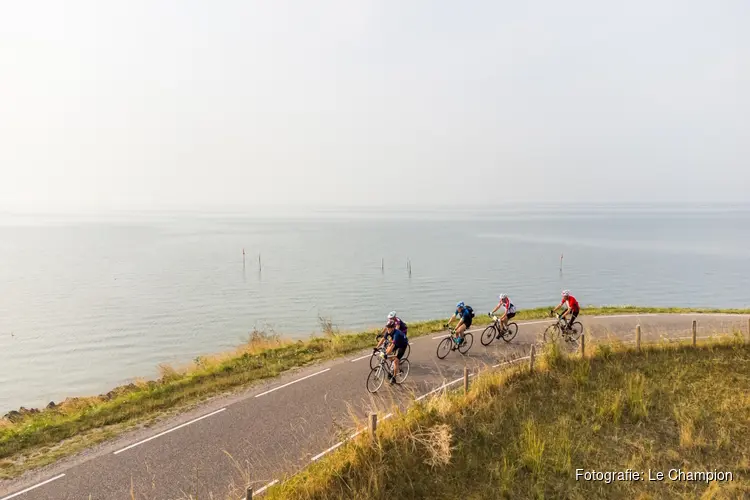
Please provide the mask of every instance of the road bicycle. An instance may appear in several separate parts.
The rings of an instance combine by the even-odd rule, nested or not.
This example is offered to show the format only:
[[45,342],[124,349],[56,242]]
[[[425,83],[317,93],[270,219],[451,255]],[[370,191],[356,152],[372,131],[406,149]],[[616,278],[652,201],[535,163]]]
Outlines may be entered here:
[[[393,375],[393,361],[396,356],[388,356],[383,353],[378,353],[378,365],[371,370],[367,378],[367,389],[370,393],[374,393],[378,391],[384,383],[386,376],[390,379]],[[403,383],[406,379],[409,373],[410,365],[407,359],[402,358],[399,362],[399,373],[395,378],[395,382],[399,384]]]
[[489,314],[487,315],[495,321],[483,331],[479,341],[485,346],[489,346],[495,339],[502,338],[505,342],[509,342],[514,339],[518,331],[518,325],[514,322],[509,322],[503,330],[499,317]]
[[437,350],[437,356],[439,359],[443,359],[453,350],[457,350],[465,356],[473,344],[473,335],[465,330],[463,333],[462,340],[459,344],[457,335],[456,337],[456,332],[454,328],[449,328],[450,335],[442,340],[438,345]]
[[[381,347],[374,351],[370,359],[370,365],[371,369],[375,369],[378,365],[380,361],[379,358],[379,353],[385,353],[391,342],[391,340],[387,339],[386,340]],[[410,352],[410,344],[407,344],[402,360],[408,359]],[[383,336],[379,335],[375,338],[378,340]]]
[[553,342],[562,337],[567,342],[577,342],[580,336],[583,332],[583,325],[576,320],[569,328],[567,320],[563,319],[562,314],[556,315],[557,321],[545,329],[543,338],[544,342]]

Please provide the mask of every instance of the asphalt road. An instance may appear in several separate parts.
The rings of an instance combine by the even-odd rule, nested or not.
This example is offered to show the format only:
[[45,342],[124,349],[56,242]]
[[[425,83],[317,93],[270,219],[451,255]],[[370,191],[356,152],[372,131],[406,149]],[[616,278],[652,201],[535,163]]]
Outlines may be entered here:
[[[377,411],[383,419],[395,403],[405,404],[463,375],[464,365],[474,372],[514,358],[526,356],[537,337],[551,321],[544,320],[519,323],[519,333],[511,344],[496,340],[487,349],[478,341],[483,327],[474,332],[474,344],[466,357],[453,350],[445,360],[437,360],[436,349],[441,334],[412,339],[410,376],[403,386],[385,386],[375,396],[366,391],[366,379],[369,372],[369,351],[292,372],[230,397],[217,398],[195,410],[150,428],[132,432],[78,455],[11,481],[0,481],[0,500],[54,499],[58,500],[103,499],[208,499],[241,498],[248,483],[257,490],[287,473],[298,470],[362,426],[367,412]],[[697,320],[699,337],[740,329],[747,335],[748,317],[736,315],[637,315],[580,317],[590,338],[601,339],[611,336],[627,341],[634,339],[635,325],[640,324],[644,343],[662,338],[690,337],[693,318]]]

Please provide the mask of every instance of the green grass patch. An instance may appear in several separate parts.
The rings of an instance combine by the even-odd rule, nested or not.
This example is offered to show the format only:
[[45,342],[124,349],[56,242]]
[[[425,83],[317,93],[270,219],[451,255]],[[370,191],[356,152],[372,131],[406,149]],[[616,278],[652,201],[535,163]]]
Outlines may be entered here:
[[[711,499],[750,498],[750,346],[728,337],[695,347],[673,344],[646,346],[641,354],[617,345],[605,356],[597,354],[584,359],[555,352],[531,375],[526,365],[499,372],[488,372],[475,379],[467,396],[458,390],[419,403],[379,427],[376,443],[364,434],[269,491],[267,499],[388,499],[392,498],[473,499],[519,498],[626,499],[697,498]],[[576,480],[576,469],[603,471],[635,471],[645,475],[645,480],[612,482]],[[732,472],[733,481],[718,482],[669,480],[670,470]],[[653,478],[662,471],[666,480],[648,481],[649,469]]]
[[[327,360],[373,346],[377,329],[354,334],[340,333],[330,321],[321,319],[322,336],[294,342],[260,332],[253,332],[247,343],[231,353],[198,357],[190,365],[180,368],[162,366],[160,379],[152,381],[142,381],[115,389],[106,395],[87,398],[72,398],[55,408],[18,416],[12,421],[0,419],[0,478],[11,478],[31,468],[47,464],[95,443],[141,424],[191,407],[209,398],[280,374],[288,370]],[[583,307],[582,316],[636,313],[707,313],[711,312],[750,313],[750,310],[655,308],[629,306]],[[441,331],[445,319],[409,323],[409,336],[413,338]],[[548,317],[550,307],[521,310],[515,319],[519,321]],[[487,315],[477,310],[474,325],[481,326],[491,322]],[[54,453],[45,452],[49,447],[54,447]]]

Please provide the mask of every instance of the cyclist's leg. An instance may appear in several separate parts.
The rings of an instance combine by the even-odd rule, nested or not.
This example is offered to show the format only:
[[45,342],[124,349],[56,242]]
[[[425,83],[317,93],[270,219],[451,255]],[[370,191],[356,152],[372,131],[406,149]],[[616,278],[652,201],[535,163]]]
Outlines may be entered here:
[[466,324],[461,324],[460,326],[456,328],[456,336],[459,343],[461,342],[463,336],[463,332],[466,330],[467,326]]
[[396,348],[396,354],[394,360],[394,379],[397,377],[400,372],[400,360],[401,360],[405,353],[406,347]]
[[575,311],[571,311],[570,318],[567,327],[569,329],[571,329],[573,323],[577,317],[580,311],[578,310],[573,310]]
[[510,321],[516,314],[515,312],[509,312],[506,316],[503,327],[504,330],[507,330],[508,324]]

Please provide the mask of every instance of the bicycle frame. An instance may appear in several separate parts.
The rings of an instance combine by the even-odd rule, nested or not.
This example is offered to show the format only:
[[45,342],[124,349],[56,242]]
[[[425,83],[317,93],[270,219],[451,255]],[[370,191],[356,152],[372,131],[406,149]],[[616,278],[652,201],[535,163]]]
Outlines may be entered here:
[[575,336],[577,332],[572,328],[568,326],[568,320],[563,317],[562,315],[558,315],[557,320],[557,325],[562,335],[566,337],[571,337]]
[[379,356],[380,360],[379,361],[381,368],[383,368],[388,375],[393,376],[393,371],[392,366],[394,361],[396,357],[395,355],[385,355],[383,356]]

